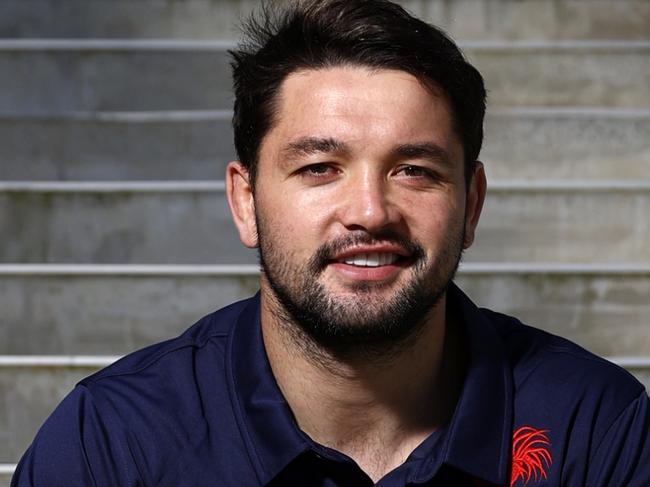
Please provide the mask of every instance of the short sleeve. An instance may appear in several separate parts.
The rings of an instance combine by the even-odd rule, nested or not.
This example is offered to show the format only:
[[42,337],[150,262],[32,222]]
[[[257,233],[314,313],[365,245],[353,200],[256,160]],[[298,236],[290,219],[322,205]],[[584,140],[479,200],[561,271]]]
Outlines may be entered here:
[[588,478],[585,485],[609,487],[645,487],[650,486],[650,414],[649,399],[647,394],[644,390],[632,403],[628,405],[608,429],[599,443],[590,461]]

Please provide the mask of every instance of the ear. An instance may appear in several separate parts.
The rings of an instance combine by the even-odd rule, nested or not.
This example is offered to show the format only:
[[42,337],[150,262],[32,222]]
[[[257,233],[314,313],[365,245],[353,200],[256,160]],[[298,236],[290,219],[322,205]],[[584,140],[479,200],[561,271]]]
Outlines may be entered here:
[[465,236],[462,248],[467,249],[472,245],[475,235],[475,230],[478,224],[486,195],[487,187],[487,182],[484,167],[480,161],[476,161],[472,175],[467,187],[466,198],[465,227]]
[[253,248],[258,247],[258,240],[255,213],[255,207],[252,186],[248,170],[238,161],[233,161],[228,164],[226,171],[226,191],[228,202],[234,223],[237,228],[241,241],[246,247]]

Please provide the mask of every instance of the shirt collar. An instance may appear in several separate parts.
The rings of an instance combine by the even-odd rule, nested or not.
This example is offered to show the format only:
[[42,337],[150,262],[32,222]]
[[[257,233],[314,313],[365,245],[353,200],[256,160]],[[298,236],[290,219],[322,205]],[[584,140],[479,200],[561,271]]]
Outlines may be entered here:
[[510,369],[505,348],[497,331],[485,315],[459,288],[452,284],[448,292],[448,304],[460,313],[461,321],[464,327],[469,356],[466,376],[459,400],[451,420],[444,462],[471,475],[497,485],[507,484],[511,444],[513,389]]
[[263,342],[260,321],[260,301],[259,294],[248,300],[236,323],[230,336],[226,358],[227,371],[233,408],[252,463],[262,484],[267,484],[293,460],[309,448],[308,441],[295,422],[292,413],[273,376]]
[[[509,462],[513,388],[504,347],[493,325],[460,289],[452,283],[447,294],[448,305],[460,314],[460,322],[464,326],[469,355],[468,367],[459,400],[449,424],[443,448],[442,462],[473,476],[497,485],[507,484]],[[259,294],[247,301],[230,336],[226,364],[234,410],[254,467],[261,482],[267,484],[299,455],[309,449],[311,443],[299,429],[289,407],[281,393],[273,376],[263,343],[260,322],[260,303]],[[430,462],[424,462],[414,481],[423,482],[434,476],[440,464],[440,455],[432,455]]]

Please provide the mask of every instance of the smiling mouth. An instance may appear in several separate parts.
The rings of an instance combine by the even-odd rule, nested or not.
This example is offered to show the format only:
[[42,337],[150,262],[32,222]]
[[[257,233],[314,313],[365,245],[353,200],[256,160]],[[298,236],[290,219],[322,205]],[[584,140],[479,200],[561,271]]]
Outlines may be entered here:
[[387,278],[398,272],[400,268],[406,268],[417,264],[424,256],[424,252],[421,246],[415,241],[410,240],[394,232],[385,232],[380,235],[354,234],[331,241],[319,247],[312,259],[311,264],[314,274],[322,272],[329,266],[349,277],[353,275],[353,279],[367,279],[374,280]]
[[369,252],[351,255],[337,259],[331,262],[338,264],[345,264],[357,267],[379,267],[393,265],[403,265],[410,259],[405,256],[388,252]]
[[374,253],[361,253],[348,256],[336,261],[337,262],[360,267],[377,267],[395,264],[399,261],[405,258],[395,253],[377,252]]

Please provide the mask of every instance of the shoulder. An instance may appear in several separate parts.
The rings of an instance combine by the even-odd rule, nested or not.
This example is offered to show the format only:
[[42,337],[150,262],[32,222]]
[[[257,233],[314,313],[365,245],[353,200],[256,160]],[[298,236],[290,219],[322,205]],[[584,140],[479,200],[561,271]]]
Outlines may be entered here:
[[630,479],[649,479],[650,472],[646,465],[650,465],[650,414],[647,394],[643,385],[626,370],[590,352],[570,341],[523,324],[514,318],[487,310],[482,311],[500,335],[510,367],[513,387],[513,427],[542,433],[549,446],[549,460],[554,464],[548,473],[562,485],[648,485],[644,483],[630,483]]
[[157,473],[170,471],[181,476],[186,457],[208,451],[219,442],[235,449],[239,432],[231,406],[226,370],[228,341],[243,311],[254,298],[231,305],[204,317],[179,337],[137,351],[83,380],[59,405],[42,427],[20,463],[16,475],[16,485],[32,485],[29,479],[48,479],[37,485],[141,485],[145,478],[156,478]]
[[566,339],[524,324],[515,318],[489,310],[481,310],[493,325],[500,336],[512,369],[515,389],[532,388],[539,388],[540,392],[547,388],[571,395],[600,394],[607,392],[623,401],[635,398],[644,390],[644,386],[631,374],[619,366],[586,350],[580,346]]
[[127,355],[110,366],[80,381],[78,385],[87,391],[103,418],[117,417],[130,432],[152,430],[159,437],[164,434],[167,426],[170,433],[192,428],[195,418],[201,418],[206,398],[219,398],[211,407],[216,411],[229,411],[228,393],[229,383],[227,375],[230,337],[242,313],[255,298],[238,302],[204,317],[178,337],[143,349]]
[[80,384],[93,391],[100,390],[103,384],[129,378],[133,380],[141,379],[151,382],[152,374],[177,374],[185,368],[191,368],[194,362],[208,356],[216,365],[225,355],[228,338],[241,313],[253,298],[231,304],[202,318],[178,337],[156,344],[128,354],[111,365],[82,380]]

